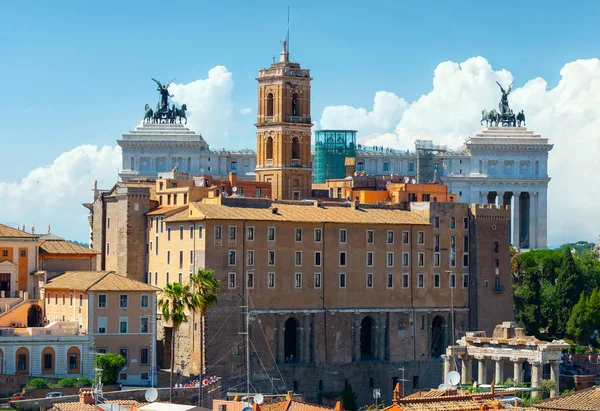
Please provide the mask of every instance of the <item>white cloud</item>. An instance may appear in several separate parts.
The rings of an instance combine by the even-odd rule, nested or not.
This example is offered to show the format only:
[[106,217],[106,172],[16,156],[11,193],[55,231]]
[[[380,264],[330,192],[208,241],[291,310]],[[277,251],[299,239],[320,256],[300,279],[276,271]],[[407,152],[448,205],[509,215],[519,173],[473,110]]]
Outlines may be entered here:
[[88,211],[82,206],[82,202],[92,202],[93,181],[97,180],[100,188],[112,187],[116,182],[121,160],[121,151],[119,147],[82,145],[60,155],[51,165],[37,168],[33,170],[19,182],[0,182],[0,197],[6,200],[0,202],[0,213],[3,217],[3,222],[24,225],[28,231],[34,223],[37,232],[46,232],[48,223],[52,223],[52,232],[69,239],[88,241],[89,227],[87,221]]
[[[548,203],[548,244],[553,245],[583,239],[596,242],[600,228],[594,206],[600,202],[600,192],[594,188],[596,171],[593,166],[600,156],[600,59],[576,60],[566,64],[560,72],[562,78],[555,88],[548,90],[546,81],[540,78],[530,80],[523,87],[514,89],[509,98],[512,109],[525,111],[529,128],[549,138],[554,147],[549,156],[549,174],[552,178],[550,185]],[[481,109],[497,108],[500,95],[496,80],[505,86],[513,80],[511,73],[505,70],[494,71],[485,58],[475,57],[461,63],[445,62],[439,64],[434,73],[432,90],[401,110],[394,111],[401,118],[393,125],[388,127],[393,115],[382,114],[376,123],[367,120],[376,109],[368,113],[367,109],[344,106],[326,107],[320,122],[329,121],[332,127],[346,128],[363,126],[365,131],[359,140],[365,144],[414,149],[414,139],[429,139],[456,149],[468,137],[480,129]]]
[[247,115],[252,113],[252,109],[250,108],[242,108],[240,111],[241,114],[243,115]]

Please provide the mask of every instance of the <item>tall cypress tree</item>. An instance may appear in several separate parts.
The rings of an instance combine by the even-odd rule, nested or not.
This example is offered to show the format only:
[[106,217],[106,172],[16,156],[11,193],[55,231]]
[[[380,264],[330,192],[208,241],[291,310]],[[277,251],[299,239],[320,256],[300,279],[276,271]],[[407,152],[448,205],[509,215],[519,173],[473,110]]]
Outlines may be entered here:
[[557,309],[557,322],[556,333],[560,336],[565,335],[569,318],[572,309],[578,301],[581,293],[584,289],[585,284],[583,276],[576,265],[571,252],[570,248],[566,248],[563,257],[562,265],[557,279],[555,291],[555,302]]
[[513,287],[514,291],[515,315],[517,321],[525,330],[527,334],[537,336],[541,328],[547,324],[541,324],[541,290],[540,267],[533,267],[526,270],[522,277],[522,284]]

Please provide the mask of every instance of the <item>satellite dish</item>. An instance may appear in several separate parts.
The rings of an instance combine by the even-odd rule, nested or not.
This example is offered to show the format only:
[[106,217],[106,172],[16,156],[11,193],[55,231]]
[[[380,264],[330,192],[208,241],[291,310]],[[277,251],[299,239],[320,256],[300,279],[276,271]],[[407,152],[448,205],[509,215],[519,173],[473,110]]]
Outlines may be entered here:
[[157,389],[152,387],[152,388],[147,389],[145,393],[145,399],[149,402],[155,402],[158,397],[158,393]]
[[411,179],[410,183],[413,184],[417,183],[416,182],[416,180],[415,179]]
[[439,390],[444,390],[444,391],[448,389],[447,385],[445,384],[440,384],[438,387]]
[[235,193],[236,193],[238,189],[235,185],[232,189],[232,192]]
[[244,406],[241,411],[254,411],[252,407],[250,406]]
[[409,177],[404,177],[403,180],[404,183],[409,183],[410,179]]
[[446,376],[446,377],[445,381],[452,386],[456,386],[459,385],[461,377],[459,373],[455,371],[450,371]]
[[264,396],[261,394],[259,393],[254,396],[254,403],[258,404],[262,404],[264,401]]

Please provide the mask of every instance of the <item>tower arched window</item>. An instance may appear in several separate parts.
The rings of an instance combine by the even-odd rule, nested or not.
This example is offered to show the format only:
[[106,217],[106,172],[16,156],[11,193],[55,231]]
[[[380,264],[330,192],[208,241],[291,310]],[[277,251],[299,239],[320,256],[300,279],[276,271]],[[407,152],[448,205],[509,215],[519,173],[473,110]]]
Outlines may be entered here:
[[374,335],[374,321],[369,315],[363,319],[361,323],[360,336],[360,342],[361,360],[374,360]]
[[292,96],[292,116],[298,116],[298,97],[296,93],[293,93]]
[[297,320],[293,318],[289,318],[284,325],[284,350],[285,362],[289,362],[293,363],[298,361],[298,345],[297,332],[298,324]]
[[292,140],[292,159],[300,159],[300,144],[299,139],[298,137],[294,137]]
[[271,160],[273,159],[273,139],[272,137],[268,137],[266,143],[266,159]]
[[267,96],[267,110],[266,114],[268,117],[272,117],[274,112],[273,107],[274,102],[273,101],[273,94],[271,93],[270,92]]
[[432,324],[430,353],[432,357],[441,357],[445,350],[446,346],[446,335],[445,330],[446,326],[445,321],[443,317],[438,315],[433,318]]

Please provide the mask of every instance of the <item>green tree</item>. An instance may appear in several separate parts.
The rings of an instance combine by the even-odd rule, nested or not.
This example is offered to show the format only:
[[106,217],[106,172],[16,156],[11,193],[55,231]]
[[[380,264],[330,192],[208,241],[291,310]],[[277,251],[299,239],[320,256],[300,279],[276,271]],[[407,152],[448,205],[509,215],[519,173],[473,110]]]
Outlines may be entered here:
[[101,371],[102,382],[105,384],[113,384],[117,382],[119,374],[122,369],[125,365],[125,359],[123,356],[113,353],[97,354],[94,360],[94,367],[100,369]]
[[[204,317],[208,310],[217,303],[222,284],[214,275],[214,270],[199,268],[196,274],[190,277],[190,281],[193,295],[192,299],[192,303],[196,308],[200,318],[200,336],[199,341],[204,341],[203,337],[204,325]],[[200,376],[204,375],[204,362],[203,345],[201,342],[200,347]],[[200,386],[199,405],[202,406],[202,397],[203,391]]]
[[62,378],[57,382],[58,387],[75,387],[76,383],[76,380],[73,378]]
[[48,384],[46,380],[38,377],[39,378],[33,378],[26,383],[26,389],[44,388],[48,388]]
[[584,289],[584,279],[575,263],[571,250],[567,248],[563,254],[563,261],[557,279],[556,283],[554,303],[557,308],[556,323],[556,331],[558,335],[562,336],[566,334],[567,323],[569,319],[572,307],[576,304],[581,293]]
[[528,269],[522,277],[521,285],[517,284],[513,285],[514,291],[515,318],[519,324],[523,327],[528,335],[538,335],[542,325],[541,310],[541,288],[540,273],[541,269],[535,266]]
[[343,407],[345,411],[358,411],[357,399],[357,395],[350,383],[342,390],[341,394]]
[[591,333],[588,318],[588,300],[586,297],[584,292],[582,292],[579,300],[572,308],[570,317],[567,323],[567,334],[580,344],[584,346],[588,338]]
[[175,354],[175,344],[176,334],[181,324],[187,322],[186,312],[195,312],[197,308],[193,294],[189,285],[185,285],[178,282],[167,284],[164,289],[158,302],[158,307],[162,314],[164,322],[172,322],[171,349],[171,356],[170,363],[171,367],[170,378],[170,389],[169,398],[171,403],[173,396],[173,385]]

